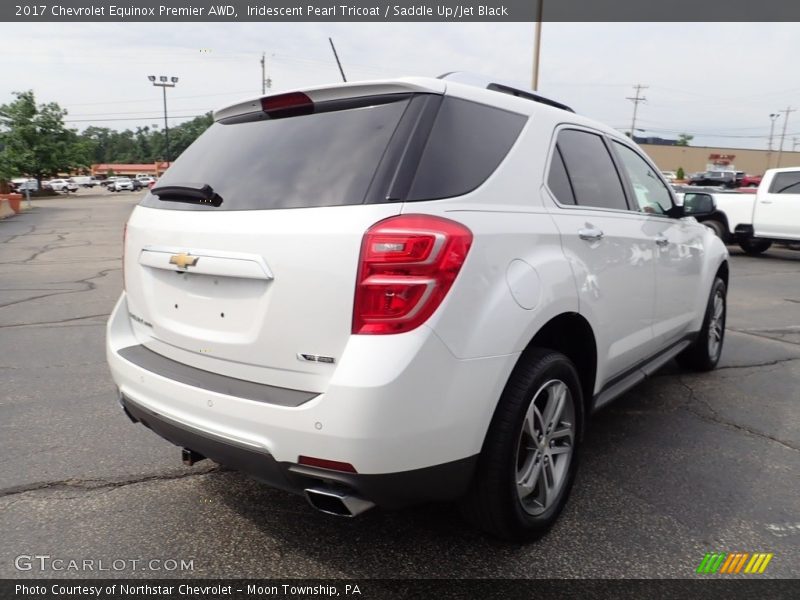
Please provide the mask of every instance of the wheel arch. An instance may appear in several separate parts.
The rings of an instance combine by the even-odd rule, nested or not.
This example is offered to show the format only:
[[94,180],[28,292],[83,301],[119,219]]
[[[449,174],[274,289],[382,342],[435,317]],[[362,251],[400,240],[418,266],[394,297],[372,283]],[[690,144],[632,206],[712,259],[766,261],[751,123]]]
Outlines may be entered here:
[[715,221],[720,223],[723,228],[723,239],[726,243],[732,239],[733,232],[731,232],[729,222],[726,214],[723,211],[717,210],[713,213],[705,218],[700,222],[705,223],[708,221]]
[[[581,436],[585,430],[585,422],[591,411],[597,368],[597,345],[595,336],[591,326],[585,317],[576,312],[566,312],[554,316],[539,329],[527,344],[510,372],[504,388],[512,381],[517,370],[531,359],[531,355],[538,349],[548,349],[562,353],[573,362],[578,373],[583,397],[583,421],[580,426]],[[500,397],[492,412],[492,417],[485,433],[482,448],[484,446],[499,405]]]
[[576,312],[569,312],[557,315],[540,328],[527,345],[519,360],[524,360],[531,349],[536,348],[547,348],[560,352],[569,358],[577,369],[584,398],[584,412],[588,413],[593,395],[597,369],[597,345],[595,336],[591,326],[584,316]]
[[720,265],[716,271],[716,275],[723,279],[724,282],[727,290],[729,281],[729,268],[728,261],[724,260]]

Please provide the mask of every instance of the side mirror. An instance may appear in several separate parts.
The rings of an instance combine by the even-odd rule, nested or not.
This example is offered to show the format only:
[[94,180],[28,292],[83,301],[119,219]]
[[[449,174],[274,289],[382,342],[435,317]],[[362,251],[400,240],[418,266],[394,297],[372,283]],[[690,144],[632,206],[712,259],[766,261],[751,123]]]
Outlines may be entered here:
[[712,195],[707,193],[685,193],[683,202],[684,214],[687,216],[700,217],[709,216],[716,211],[716,204]]

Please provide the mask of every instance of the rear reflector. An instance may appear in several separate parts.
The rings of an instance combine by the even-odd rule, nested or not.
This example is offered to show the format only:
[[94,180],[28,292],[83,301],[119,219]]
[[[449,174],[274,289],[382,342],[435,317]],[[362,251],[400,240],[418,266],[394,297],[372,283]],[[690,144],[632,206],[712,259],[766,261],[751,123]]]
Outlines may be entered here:
[[425,322],[439,306],[451,287],[465,260],[473,239],[471,231],[457,222],[431,215],[401,215],[378,222],[366,232],[363,239],[355,295],[352,334],[389,334],[410,331]]
[[337,461],[304,456],[299,456],[298,460],[298,464],[308,466],[343,472],[353,473],[357,473],[357,472],[354,466],[348,463]]
[[266,97],[261,99],[262,110],[272,118],[281,118],[311,114],[314,110],[314,105],[312,100],[305,94],[301,92],[293,92],[289,93]]

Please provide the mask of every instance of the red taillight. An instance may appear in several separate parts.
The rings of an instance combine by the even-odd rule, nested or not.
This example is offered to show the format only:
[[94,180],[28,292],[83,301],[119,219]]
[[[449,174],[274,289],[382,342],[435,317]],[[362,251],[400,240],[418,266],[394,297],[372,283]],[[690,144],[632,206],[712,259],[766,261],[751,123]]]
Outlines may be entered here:
[[126,291],[125,266],[125,252],[126,248],[127,228],[127,221],[124,226],[123,232],[122,253],[122,268],[123,286],[123,290]]
[[317,458],[304,456],[298,456],[298,464],[342,472],[357,473],[356,469],[351,464],[343,462]]
[[390,334],[410,331],[425,322],[439,306],[451,287],[465,260],[472,242],[472,233],[468,228],[454,221],[430,215],[400,215],[376,223],[365,233],[362,243],[355,295],[352,330],[353,334]]
[[262,110],[273,118],[281,118],[305,115],[313,113],[314,107],[313,101],[305,94],[301,92],[293,92],[267,97],[261,99]]

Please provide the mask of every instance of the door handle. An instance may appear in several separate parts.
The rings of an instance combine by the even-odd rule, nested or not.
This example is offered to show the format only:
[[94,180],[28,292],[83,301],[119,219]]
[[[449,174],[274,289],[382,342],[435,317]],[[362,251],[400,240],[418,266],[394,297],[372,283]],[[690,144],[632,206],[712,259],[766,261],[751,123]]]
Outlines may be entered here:
[[604,235],[603,231],[598,229],[590,228],[582,228],[577,231],[580,239],[588,241],[598,241],[602,239]]
[[669,242],[668,238],[662,236],[658,236],[660,237],[655,238],[655,243],[659,246],[666,246],[670,243]]
[[762,200],[761,203],[764,204],[770,204],[773,202],[770,200]]

